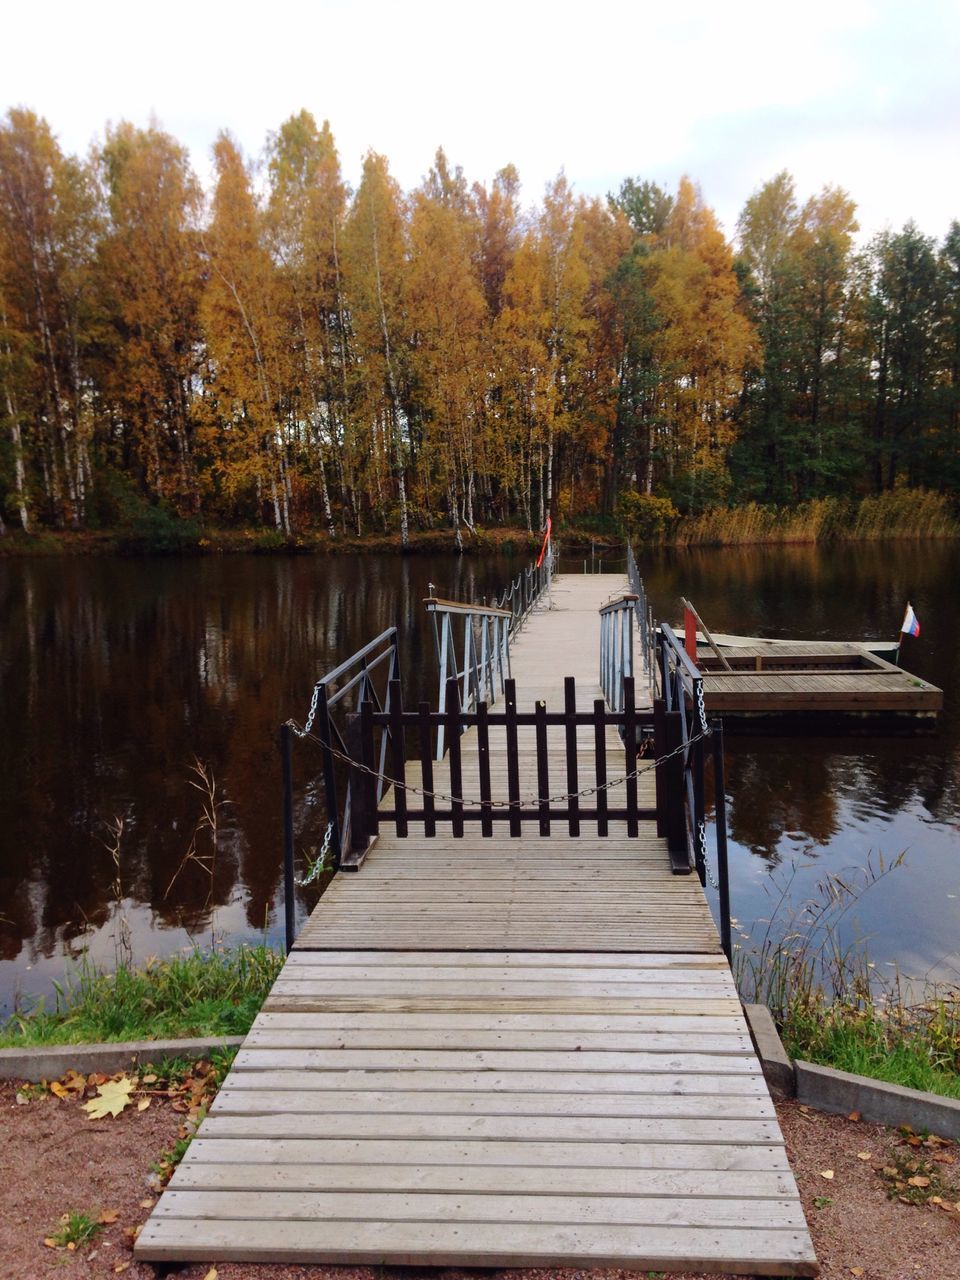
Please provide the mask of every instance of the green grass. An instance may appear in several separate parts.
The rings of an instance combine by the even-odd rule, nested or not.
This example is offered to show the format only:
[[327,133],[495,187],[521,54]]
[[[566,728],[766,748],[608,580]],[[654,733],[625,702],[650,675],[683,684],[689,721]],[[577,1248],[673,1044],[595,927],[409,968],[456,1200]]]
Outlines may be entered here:
[[232,950],[195,951],[137,967],[122,965],[113,972],[106,972],[87,962],[62,984],[56,984],[55,1008],[49,1009],[42,1000],[28,1010],[18,1010],[0,1028],[0,1047],[245,1034],[281,968],[284,957],[266,945]]
[[844,1071],[953,1098],[960,1098],[960,1004],[954,999],[939,996],[913,1008],[901,1007],[892,1012],[870,1001],[857,1006],[835,1000],[830,1005],[817,1000],[792,1003],[781,1030],[784,1044],[791,1057],[800,1058]]
[[870,858],[857,871],[824,874],[810,897],[791,907],[796,898],[798,867],[769,878],[768,893],[772,901],[764,932],[751,940],[743,932],[735,950],[734,972],[743,999],[768,1005],[790,1056],[848,1072],[953,1098],[960,1098],[960,989],[928,988],[918,1000],[915,989],[906,990],[898,977],[882,982],[863,942],[849,940],[851,914],[872,887],[905,865],[902,854],[891,862]]
[[70,1211],[61,1217],[59,1225],[48,1238],[54,1246],[61,1248],[69,1246],[78,1247],[92,1243],[104,1228],[84,1212]]

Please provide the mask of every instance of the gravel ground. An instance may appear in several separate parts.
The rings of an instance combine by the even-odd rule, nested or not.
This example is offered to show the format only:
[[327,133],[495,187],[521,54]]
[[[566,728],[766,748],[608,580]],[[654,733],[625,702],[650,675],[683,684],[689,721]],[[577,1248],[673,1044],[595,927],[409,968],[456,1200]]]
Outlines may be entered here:
[[[132,1258],[132,1232],[145,1220],[155,1196],[150,1190],[151,1162],[174,1143],[184,1118],[159,1098],[144,1112],[129,1110],[116,1119],[91,1122],[76,1101],[45,1097],[19,1105],[14,1085],[0,1085],[0,1279],[31,1280],[52,1276],[76,1278],[124,1276],[126,1280],[154,1280],[163,1273],[180,1280],[205,1280],[212,1268],[207,1264],[170,1269],[165,1273]],[[913,1152],[896,1132],[821,1114],[788,1102],[777,1107],[824,1278],[834,1280],[960,1280],[960,1210],[928,1204],[918,1206],[888,1199],[889,1184],[880,1171],[899,1153],[929,1157],[954,1191],[952,1203],[960,1202],[960,1153],[956,1147]],[[217,1280],[407,1280],[423,1275],[440,1280],[617,1280],[632,1273],[604,1270],[459,1271],[392,1268],[279,1266],[223,1263],[215,1268]],[[112,1218],[93,1245],[69,1252],[42,1243],[69,1209]],[[670,1275],[660,1280],[694,1280]]]

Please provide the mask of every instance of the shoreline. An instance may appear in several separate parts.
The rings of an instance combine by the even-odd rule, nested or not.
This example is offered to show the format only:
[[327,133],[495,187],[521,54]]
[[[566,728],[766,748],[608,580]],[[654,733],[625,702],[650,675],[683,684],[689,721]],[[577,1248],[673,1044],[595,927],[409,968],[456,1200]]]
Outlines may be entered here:
[[[124,531],[44,531],[28,534],[11,530],[0,537],[0,560],[25,558],[115,556],[128,558],[189,557],[236,555],[289,556],[299,555],[328,556],[367,554],[421,555],[430,554],[456,554],[465,555],[539,553],[542,535],[513,527],[499,527],[465,534],[458,549],[455,534],[449,530],[418,531],[410,535],[407,546],[402,547],[399,534],[376,534],[331,538],[324,532],[306,532],[285,538],[269,530],[210,530],[195,543],[169,548],[132,545]],[[950,541],[960,537],[960,531],[938,532],[896,529],[884,534],[853,531],[828,535],[733,537],[725,540],[693,541],[680,528],[674,536],[636,544],[639,550],[664,549],[693,552],[705,549],[810,546],[824,543],[931,542]],[[624,548],[626,541],[614,534],[588,534],[560,529],[558,541],[567,549],[604,551]]]

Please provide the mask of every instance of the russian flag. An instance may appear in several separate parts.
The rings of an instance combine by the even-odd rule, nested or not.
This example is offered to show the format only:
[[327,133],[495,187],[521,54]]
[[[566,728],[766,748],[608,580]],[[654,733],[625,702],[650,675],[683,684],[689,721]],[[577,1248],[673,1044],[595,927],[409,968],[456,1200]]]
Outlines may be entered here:
[[901,633],[910,635],[918,638],[920,634],[920,624],[914,611],[911,604],[908,602],[901,628]]

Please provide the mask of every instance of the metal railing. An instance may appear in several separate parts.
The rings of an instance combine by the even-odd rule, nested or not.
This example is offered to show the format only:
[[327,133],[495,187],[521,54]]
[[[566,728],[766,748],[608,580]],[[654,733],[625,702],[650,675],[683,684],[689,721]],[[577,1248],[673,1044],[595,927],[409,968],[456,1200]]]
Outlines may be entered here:
[[545,592],[549,595],[555,565],[559,554],[551,539],[547,544],[543,555],[538,561],[524,568],[502,593],[488,602],[487,607],[510,612],[511,617],[511,630],[515,633],[519,631],[531,611]]
[[658,772],[658,827],[667,840],[676,869],[695,867],[701,882],[705,884],[706,864],[704,770],[705,739],[711,732],[706,719],[702,676],[687,654],[670,626],[664,622],[659,629],[657,639],[660,697],[653,703],[657,720],[656,755],[668,754],[682,748],[679,753],[672,755],[668,769]]
[[[388,734],[381,732],[378,744],[364,742],[359,725],[365,705],[389,715],[391,688],[399,675],[398,634],[396,627],[389,628],[315,683],[308,714],[302,729],[289,720],[279,728],[282,772],[286,933],[288,950],[294,937],[294,873],[293,738],[315,737],[323,749],[322,768],[328,826],[324,846],[329,852],[335,870],[364,853],[366,844],[354,821],[359,790],[367,789],[366,775],[348,768],[342,807],[339,798],[343,776],[334,763],[338,756],[343,760],[361,762],[380,773],[375,790],[375,804],[382,800],[384,771],[387,759]],[[331,713],[339,706],[343,727]]]
[[649,689],[652,695],[655,685],[656,659],[656,631],[652,609],[648,601],[643,580],[640,574],[632,544],[627,543],[627,574],[630,591],[636,598],[634,608],[644,673],[646,677]]
[[[432,618],[435,647],[439,671],[439,711],[442,718],[446,710],[450,680],[455,681],[460,706],[472,712],[481,701],[495,703],[510,675],[509,641],[513,616],[510,610],[453,602],[430,597],[423,601]],[[445,721],[441,719],[438,726],[436,760],[442,759],[445,751]]]
[[636,597],[631,594],[625,594],[600,609],[601,632],[600,645],[600,684],[607,702],[613,711],[617,712],[623,709],[624,681],[633,678],[633,625]]

